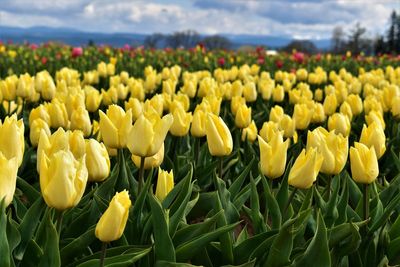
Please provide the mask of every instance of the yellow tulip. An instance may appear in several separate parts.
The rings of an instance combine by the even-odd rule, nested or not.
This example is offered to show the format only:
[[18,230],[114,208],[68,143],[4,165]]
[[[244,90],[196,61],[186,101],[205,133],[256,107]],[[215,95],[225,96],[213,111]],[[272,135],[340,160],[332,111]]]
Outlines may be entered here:
[[396,96],[398,97],[393,98],[392,103],[391,112],[394,117],[399,118],[400,116],[400,96]]
[[348,154],[348,138],[344,137],[340,134],[336,135],[333,131],[329,132],[323,127],[319,127],[314,130],[308,132],[307,139],[307,149],[313,147],[317,149],[319,153],[321,153],[324,159],[323,163],[321,167],[321,172],[326,174],[335,175],[340,173],[344,167],[346,163]]
[[172,112],[173,116],[173,122],[169,130],[172,135],[177,136],[183,136],[187,135],[188,132],[191,124],[192,118],[192,114],[190,111],[188,114],[180,103]]
[[55,128],[63,127],[63,128],[67,129],[69,126],[69,122],[67,110],[65,104],[61,102],[57,99],[56,98],[52,100],[52,102],[47,106],[47,110],[49,114],[50,118],[50,127]]
[[286,163],[287,151],[289,144],[289,140],[283,141],[283,135],[279,132],[275,132],[271,139],[269,142],[265,142],[261,136],[258,136],[258,140],[260,149],[260,160],[261,170],[266,177],[273,179],[280,177],[284,172]]
[[30,139],[32,146],[37,147],[39,142],[40,135],[42,130],[44,130],[45,134],[49,137],[51,134],[50,128],[46,122],[40,118],[37,118],[31,123],[30,128]]
[[0,88],[2,92],[3,99],[9,101],[15,100],[16,98],[16,88],[18,80],[18,77],[14,75],[8,77],[4,80],[1,80],[0,83]]
[[197,137],[203,137],[206,135],[206,131],[205,127],[206,123],[206,114],[202,109],[198,109],[196,108],[193,115],[193,120],[192,122],[190,131],[192,136]]
[[[106,146],[112,148],[123,148],[127,146],[127,141],[129,133],[132,128],[132,114],[130,110],[126,112],[120,107],[116,105],[111,105],[107,110],[106,114],[100,110],[100,123],[99,121],[101,135]],[[143,135],[138,141],[143,139]]]
[[317,89],[316,91],[315,89],[314,96],[315,101],[321,102],[323,99],[323,90],[319,89]]
[[320,153],[314,148],[307,149],[309,150],[303,149],[297,158],[290,171],[288,181],[289,185],[291,185],[297,188],[303,189],[307,189],[311,187],[316,180],[318,174],[322,165],[324,159]]
[[42,104],[37,107],[32,109],[29,114],[29,125],[31,125],[33,121],[39,118],[46,122],[50,127],[51,119],[50,121],[50,116],[47,110],[47,106]]
[[248,107],[244,104],[239,107],[235,116],[235,125],[239,128],[245,128],[250,124],[251,120],[251,108]]
[[88,111],[83,107],[79,107],[73,111],[71,116],[70,125],[70,129],[73,130],[81,130],[84,134],[85,138],[91,134],[92,128],[92,127]]
[[31,96],[35,93],[34,78],[32,78],[29,74],[25,73],[27,74],[20,75],[20,77],[17,84],[16,95],[18,97],[20,97],[24,99],[30,99]]
[[310,110],[306,104],[296,104],[294,107],[293,120],[295,121],[295,125],[296,129],[302,130],[306,129],[309,125],[311,121],[312,115],[312,110]]
[[368,126],[368,127],[364,124],[361,134],[360,139],[360,143],[362,143],[368,147],[373,147],[375,151],[376,156],[378,159],[382,157],[386,150],[386,139],[385,134],[383,129],[378,123],[374,122],[373,123]]
[[376,156],[374,146],[369,148],[365,145],[361,143],[355,142],[353,147],[350,148],[350,163],[351,167],[352,177],[356,182],[365,184],[369,184],[375,181],[379,173],[379,168],[378,161]]
[[10,117],[7,116],[3,122],[0,121],[0,150],[7,159],[10,159],[16,157],[18,165],[19,167],[22,162],[25,148],[24,135],[24,126],[23,119],[17,120],[17,115],[15,114]]
[[277,105],[274,106],[274,107],[270,109],[269,118],[270,121],[275,121],[273,122],[279,123],[281,120],[284,114],[285,114],[283,108],[281,106]]
[[233,96],[231,100],[231,111],[233,115],[236,115],[237,111],[239,108],[240,107],[246,103],[246,99],[241,96]]
[[233,147],[233,143],[232,136],[229,129],[225,123],[222,118],[210,113],[207,115],[206,126],[206,131],[208,147],[211,155],[216,156],[224,156],[229,155],[232,151]]
[[36,74],[35,79],[35,87],[36,91],[40,93],[42,98],[42,99],[50,101],[53,99],[56,93],[56,87],[53,79],[51,75],[45,70]]
[[284,131],[284,134],[283,134],[285,138],[289,138],[293,137],[296,132],[295,122],[294,121],[289,115],[285,114],[284,114],[279,124],[279,129]]
[[47,155],[46,153],[42,152],[40,167],[40,186],[43,197],[47,205],[58,210],[64,210],[75,206],[78,204],[84,193],[88,177],[88,172],[85,163],[85,155],[80,160],[76,160],[71,152],[67,150],[60,150],[55,153]]
[[368,125],[370,125],[374,122],[375,122],[379,125],[385,130],[386,124],[383,117],[383,113],[382,113],[378,111],[372,111],[368,113],[369,114],[365,116],[365,121],[366,121]]
[[99,221],[96,226],[95,234],[98,239],[103,242],[109,242],[117,240],[121,237],[124,231],[128,218],[129,213],[129,209],[132,204],[128,193],[125,189],[124,191],[116,193],[109,205],[109,206],[101,217]]
[[329,131],[333,131],[334,130],[336,134],[342,133],[341,134],[344,136],[349,136],[351,130],[351,126],[350,121],[348,117],[340,113],[336,113],[329,117],[328,122],[328,127]]
[[143,112],[143,107],[141,102],[136,98],[131,97],[126,103],[125,101],[125,109],[126,111],[131,110],[132,114],[133,121],[136,121]]
[[259,134],[266,142],[270,142],[272,138],[276,133],[280,131],[280,128],[278,123],[271,121],[266,121],[268,122],[264,122]]
[[100,182],[104,180],[109,176],[110,170],[110,161],[108,153],[106,148],[104,144],[99,142],[94,139],[86,140],[86,164],[88,171],[88,180],[93,181]]
[[284,100],[285,94],[284,88],[280,85],[276,86],[273,90],[273,94],[272,97],[275,103],[276,102],[282,102]]
[[96,112],[99,108],[100,105],[102,101],[102,94],[96,89],[92,87],[86,87],[85,90],[85,103],[86,109],[90,112]]
[[252,102],[256,101],[257,97],[257,93],[256,86],[254,82],[246,82],[243,88],[243,95],[246,100],[246,102]]
[[321,103],[314,103],[313,106],[313,112],[311,120],[311,122],[316,123],[323,123],[326,119],[326,117],[323,106]]
[[241,137],[242,141],[245,141],[246,139],[250,142],[252,143],[253,142],[256,140],[258,131],[255,123],[253,119],[249,126],[243,129],[242,131],[242,135]]
[[116,104],[118,101],[118,92],[116,88],[114,87],[112,87],[107,90],[101,89],[101,94],[102,104],[108,106],[114,104]]
[[325,99],[323,104],[324,110],[326,115],[330,116],[331,115],[336,111],[338,103],[337,99],[335,94],[328,94]]
[[351,122],[353,116],[352,109],[349,103],[347,102],[343,102],[340,107],[340,113],[347,116]]
[[18,161],[16,157],[9,159],[5,157],[1,151],[0,152],[0,200],[3,199],[6,207],[12,202],[16,187],[17,174],[18,170]]
[[171,114],[166,115],[162,118],[153,115],[150,119],[142,114],[135,123],[131,129],[128,136],[128,143],[127,145],[132,154],[142,157],[150,157],[154,155],[159,151],[170,128],[173,123],[174,119],[173,115]]
[[40,173],[40,167],[42,154],[51,155],[61,150],[66,150],[71,151],[76,159],[80,159],[84,156],[85,152],[85,143],[82,131],[76,131],[72,132],[70,131],[66,131],[62,128],[60,128],[49,137],[45,130],[41,131],[38,145],[37,154],[37,169]]
[[170,172],[165,171],[160,168],[159,167],[158,176],[156,190],[155,195],[160,202],[162,202],[168,194],[174,187],[174,178],[172,169]]
[[[145,170],[158,167],[162,164],[164,157],[164,144],[162,144],[161,148],[155,155],[148,157],[145,158],[144,167]],[[137,168],[140,168],[141,159],[140,157],[133,154],[132,154],[131,158],[133,162]]]

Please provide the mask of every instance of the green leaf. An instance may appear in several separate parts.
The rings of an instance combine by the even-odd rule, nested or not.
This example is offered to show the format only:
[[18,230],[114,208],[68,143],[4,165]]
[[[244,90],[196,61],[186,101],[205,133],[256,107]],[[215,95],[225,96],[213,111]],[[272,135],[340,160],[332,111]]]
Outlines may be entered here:
[[291,159],[287,165],[284,175],[277,194],[276,197],[278,203],[280,208],[281,214],[283,214],[284,210],[285,207],[288,201],[289,195],[289,191],[288,178],[292,164],[293,164],[293,158],[291,158]]
[[[147,255],[151,250],[151,248],[138,249],[134,248],[136,249],[131,249],[126,251],[121,255],[109,257],[106,257],[104,261],[104,265],[108,267],[125,267],[132,266],[132,264],[136,262],[140,259]],[[95,259],[92,259],[78,265],[76,266],[79,267],[98,267],[100,262],[99,258]],[[100,254],[98,254],[98,257],[100,257]]]
[[240,222],[228,225],[218,228],[215,230],[207,233],[196,238],[177,247],[176,252],[176,256],[179,261],[188,261],[206,245],[220,237],[222,235],[232,230],[238,225],[240,224],[238,223]]
[[3,198],[0,202],[0,213],[1,211],[0,218],[0,256],[1,254],[0,261],[0,266],[8,267],[12,265],[11,264],[9,255],[11,255],[7,235],[7,216],[5,211],[6,207],[5,206],[4,200]]
[[392,213],[394,209],[398,207],[400,203],[400,194],[398,194],[395,198],[390,201],[390,202],[385,208],[383,214],[377,219],[373,221],[375,221],[372,225],[369,230],[369,233],[371,233],[377,230],[386,223],[388,219]]
[[18,230],[18,225],[12,218],[12,214],[10,211],[8,215],[7,229],[7,233],[9,248],[11,253],[13,252],[16,247],[17,247],[21,240],[21,238],[20,234]]
[[338,195],[340,187],[340,180],[341,176],[339,175],[335,175],[337,176],[332,177],[333,192],[330,196],[328,203],[327,202],[326,210],[324,214],[324,220],[326,221],[326,225],[330,228],[334,224],[339,215],[337,207]]
[[14,255],[17,260],[22,260],[25,250],[27,247],[29,242],[32,238],[34,234],[38,224],[41,216],[46,206],[42,198],[38,198],[28,210],[18,228],[21,236],[21,242],[14,251]]
[[46,237],[43,248],[43,255],[39,263],[39,267],[54,266],[54,267],[61,266],[61,263],[59,249],[59,239],[57,231],[51,219],[51,214],[49,211],[40,224],[44,224],[45,237]]
[[171,238],[169,234],[168,221],[168,215],[166,215],[160,203],[150,191],[147,196],[149,197],[152,214],[153,227],[155,243],[155,256],[156,260],[162,260],[175,262],[175,250]]
[[163,261],[157,261],[155,265],[155,267],[196,267],[196,265],[194,265],[187,263],[178,263]]
[[68,259],[72,258],[81,252],[94,241],[96,240],[95,233],[95,225],[90,228],[83,234],[77,238],[73,239],[74,240],[62,248],[60,252],[61,256],[61,260],[64,266],[66,264],[65,263]]
[[251,211],[251,215],[252,223],[256,233],[260,233],[265,231],[267,230],[262,215],[260,211],[259,200],[259,198],[257,190],[256,185],[252,176],[253,175],[250,175],[251,193],[250,205]]
[[271,216],[270,217],[272,224],[272,229],[279,229],[280,226],[282,221],[282,217],[278,202],[277,202],[276,198],[272,195],[271,189],[269,187],[266,177],[260,172],[261,177],[265,195],[265,199],[267,210]]
[[274,240],[270,250],[268,254],[267,260],[265,266],[277,266],[275,267],[284,266],[290,264],[290,257],[293,247],[293,241],[295,233],[299,231],[304,225],[303,224],[310,214],[311,210],[306,210],[297,215],[296,217],[285,222],[280,229],[278,234]]
[[317,220],[318,224],[317,225],[317,229],[315,234],[307,248],[300,258],[297,258],[294,263],[297,266],[318,266],[322,267],[326,266],[327,267],[331,266],[330,252],[329,251],[327,236],[327,230],[324,222],[323,217],[319,211],[318,213]]
[[173,238],[173,241],[175,245],[175,247],[177,247],[182,244],[198,237],[206,233],[210,232],[215,225],[218,219],[223,216],[223,210],[220,210],[220,211],[211,217],[204,220],[204,222],[195,224],[188,225],[182,228],[177,231]]
[[243,170],[240,174],[233,182],[229,188],[230,195],[232,196],[233,200],[239,192],[245,180],[249,173],[252,168],[255,159],[253,156],[249,164]]
[[31,185],[23,179],[19,177],[17,177],[17,186],[23,193],[26,197],[30,203],[33,203],[41,196],[39,191],[38,191]]

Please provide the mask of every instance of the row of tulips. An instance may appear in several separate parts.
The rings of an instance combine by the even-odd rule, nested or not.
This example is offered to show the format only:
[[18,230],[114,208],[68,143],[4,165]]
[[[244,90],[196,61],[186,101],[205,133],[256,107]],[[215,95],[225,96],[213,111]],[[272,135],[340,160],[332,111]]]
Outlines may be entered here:
[[197,266],[304,266],[308,264],[322,266],[386,266],[399,263],[400,221],[399,217],[400,143],[398,118],[400,114],[400,67],[392,66],[368,70],[361,68],[355,74],[345,69],[327,72],[321,67],[313,69],[299,68],[296,72],[278,71],[271,73],[256,64],[217,68],[212,72],[205,70],[188,71],[177,65],[159,70],[150,66],[144,68],[143,76],[134,76],[127,71],[116,72],[120,67],[115,62],[97,64],[95,69],[82,72],[64,67],[52,75],[46,71],[6,76],[0,83],[0,114],[3,119],[0,128],[0,162],[2,167],[0,195],[3,199],[0,220],[1,252],[0,266]]

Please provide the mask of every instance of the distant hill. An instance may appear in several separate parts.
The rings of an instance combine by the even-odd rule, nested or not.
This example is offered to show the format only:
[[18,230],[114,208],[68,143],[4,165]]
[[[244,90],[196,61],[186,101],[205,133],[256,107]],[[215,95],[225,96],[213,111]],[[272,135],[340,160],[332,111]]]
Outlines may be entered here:
[[[108,33],[88,32],[80,31],[76,29],[68,28],[55,28],[43,26],[39,26],[28,28],[20,28],[16,27],[0,26],[0,40],[7,41],[11,40],[17,43],[29,42],[30,43],[41,43],[51,41],[57,41],[76,46],[87,45],[89,41],[93,41],[96,44],[106,44],[119,47],[128,44],[135,46],[142,45],[147,36],[146,34],[128,33]],[[234,49],[244,45],[264,45],[270,48],[278,48],[287,45],[292,39],[289,37],[284,37],[263,35],[231,34],[220,34],[228,39],[232,42]],[[320,49],[327,49],[330,45],[330,40],[326,39],[320,40],[310,40]]]

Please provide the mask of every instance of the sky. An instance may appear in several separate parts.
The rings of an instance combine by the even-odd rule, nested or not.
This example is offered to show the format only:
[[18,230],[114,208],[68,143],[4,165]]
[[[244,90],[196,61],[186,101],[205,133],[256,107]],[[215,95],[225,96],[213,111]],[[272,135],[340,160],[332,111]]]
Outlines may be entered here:
[[94,32],[163,33],[169,33],[191,29],[203,34],[216,34],[221,33],[283,36],[299,39],[323,39],[330,38],[334,26],[342,26],[346,32],[358,22],[368,29],[368,34],[372,37],[387,30],[389,17],[393,9],[400,11],[400,0],[253,0],[175,0],[169,1],[101,0],[0,0],[0,26],[30,27],[35,26],[65,27]]

